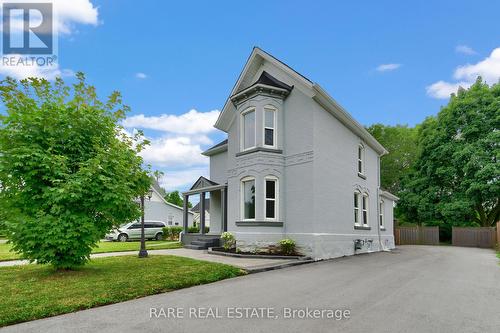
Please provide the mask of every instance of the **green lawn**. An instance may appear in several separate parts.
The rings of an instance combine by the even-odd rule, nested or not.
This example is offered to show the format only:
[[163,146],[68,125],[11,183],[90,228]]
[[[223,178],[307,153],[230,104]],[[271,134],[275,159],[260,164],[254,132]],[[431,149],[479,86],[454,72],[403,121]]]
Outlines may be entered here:
[[[140,247],[140,242],[136,241],[132,242],[111,242],[101,241],[92,253],[116,252],[125,251],[138,251]],[[146,246],[148,250],[159,249],[168,249],[177,248],[181,247],[180,243],[175,241],[147,241]],[[20,259],[20,255],[9,251],[11,247],[10,244],[0,243],[0,261],[13,260]]]
[[0,285],[2,286],[0,296],[0,326],[47,317],[102,305],[114,303],[200,284],[204,284],[244,274],[240,269],[226,265],[173,256],[151,256],[147,258],[140,259],[135,256],[122,256],[93,259],[90,263],[75,271],[55,271],[50,265],[26,265],[0,268]]

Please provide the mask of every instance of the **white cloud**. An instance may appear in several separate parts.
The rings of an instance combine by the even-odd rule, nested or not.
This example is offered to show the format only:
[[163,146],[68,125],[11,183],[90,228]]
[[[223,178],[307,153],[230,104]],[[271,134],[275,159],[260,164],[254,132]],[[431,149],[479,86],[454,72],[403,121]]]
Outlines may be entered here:
[[473,49],[470,47],[466,45],[457,45],[455,49],[456,52],[459,53],[467,55],[474,55],[478,53]]
[[[143,158],[145,162],[156,166],[169,167],[179,167],[201,165],[208,165],[208,158],[200,154],[204,151],[201,147],[202,143],[188,136],[179,136],[177,137],[163,137],[154,139],[150,139],[151,144],[144,149],[140,154]],[[203,142],[210,144],[213,142],[207,138],[209,142],[205,141]]]
[[181,115],[173,115],[163,114],[159,116],[146,116],[142,114],[126,118],[123,122],[123,126],[127,128],[139,128],[156,130],[173,133],[194,135],[195,134],[206,134],[217,130],[213,127],[217,119],[220,112],[217,110],[206,112],[199,112],[193,109],[188,112]]
[[426,86],[427,93],[429,96],[440,99],[444,99],[449,98],[452,93],[456,93],[459,87],[468,88],[471,84],[468,82],[451,83],[443,81],[439,81],[427,87]]
[[148,77],[145,73],[139,72],[135,74],[135,77],[139,79],[146,79]]
[[393,63],[389,64],[382,64],[376,67],[376,70],[380,72],[392,71],[397,69],[401,67],[402,65],[400,64]]
[[451,93],[455,93],[459,87],[467,88],[474,83],[478,76],[481,76],[484,82],[491,84],[497,83],[500,77],[500,48],[495,48],[487,58],[475,64],[469,64],[457,67],[454,72],[453,78],[460,82],[451,82],[439,81],[426,87],[427,93],[431,97],[443,99],[449,98]]
[[[16,79],[24,79],[30,77],[46,78],[48,80],[54,80],[57,76],[62,77],[66,77],[75,75],[73,71],[69,69],[61,69],[57,63],[51,66],[39,66],[35,64],[29,65],[6,65],[2,63],[0,66],[0,75],[12,77]],[[5,57],[15,59],[12,61],[16,62],[24,57],[20,55],[13,54]]]
[[[75,30],[75,24],[81,24],[93,25],[95,26],[99,24],[98,17],[98,8],[93,5],[90,0],[52,0],[54,8],[54,19],[53,26],[56,28],[55,32],[68,35],[72,34]],[[21,31],[24,29],[23,24],[23,19],[20,15],[11,19],[11,31]],[[41,19],[41,15],[36,12],[32,19]],[[0,3],[11,2],[8,0],[0,0]]]
[[191,186],[200,176],[208,177],[208,167],[196,167],[188,169],[172,171],[164,170],[165,174],[160,181],[160,185],[164,188],[169,192],[178,189],[183,189],[187,186]]
[[[54,20],[53,24],[57,33],[69,35],[76,31],[75,28],[76,24],[98,25],[98,9],[92,4],[90,0],[52,0],[54,5]],[[13,66],[5,65],[3,61],[0,65],[0,75],[9,76],[18,79],[23,79],[29,77],[37,77],[52,80],[58,76],[62,77],[75,75],[71,69],[61,69],[57,63],[51,66],[39,66],[38,64],[28,65],[15,65]],[[11,32],[21,32],[24,28],[23,19],[22,15],[18,15],[11,18]],[[42,17],[39,12],[35,12],[33,19],[41,21]],[[22,56],[13,54],[8,56],[18,59]],[[0,4],[10,1],[4,0],[0,0]]]

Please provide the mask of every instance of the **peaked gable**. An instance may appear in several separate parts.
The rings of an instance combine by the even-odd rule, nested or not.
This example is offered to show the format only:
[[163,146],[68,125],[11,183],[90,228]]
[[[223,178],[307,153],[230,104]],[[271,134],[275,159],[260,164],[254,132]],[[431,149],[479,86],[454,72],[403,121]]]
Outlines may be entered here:
[[[341,106],[318,84],[311,81],[285,64],[269,54],[255,46],[250,56],[247,61],[224,106],[214,126],[214,127],[227,133],[236,115],[235,112],[236,109],[231,100],[231,96],[255,84],[255,77],[262,71],[258,81],[266,71],[262,68],[268,65],[277,70],[278,78],[271,76],[271,79],[265,75],[262,79],[275,84],[277,81],[288,86],[288,84],[282,81],[281,76],[289,82],[294,82],[293,87],[297,86],[324,109],[335,117],[347,128],[363,140],[380,155],[389,153],[376,139]],[[277,74],[273,70],[273,75]]]
[[193,185],[190,189],[191,190],[193,190],[207,187],[219,185],[219,184],[208,179],[202,176],[199,177],[199,178]]

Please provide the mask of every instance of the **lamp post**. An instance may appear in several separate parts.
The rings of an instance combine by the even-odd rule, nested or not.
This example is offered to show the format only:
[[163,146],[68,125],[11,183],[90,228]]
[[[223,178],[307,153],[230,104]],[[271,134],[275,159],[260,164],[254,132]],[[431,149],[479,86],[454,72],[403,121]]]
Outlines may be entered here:
[[[141,209],[141,241],[139,254],[139,258],[144,258],[148,256],[148,253],[146,249],[145,238],[145,232],[144,228],[145,218],[145,196],[141,195],[140,199]],[[152,196],[152,190],[150,189],[147,194],[148,200],[150,200]]]

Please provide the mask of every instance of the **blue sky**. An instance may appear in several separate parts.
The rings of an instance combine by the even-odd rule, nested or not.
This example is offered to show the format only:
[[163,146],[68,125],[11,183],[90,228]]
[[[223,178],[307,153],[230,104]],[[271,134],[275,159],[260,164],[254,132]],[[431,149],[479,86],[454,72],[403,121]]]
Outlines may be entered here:
[[457,83],[467,86],[478,73],[494,83],[500,75],[500,50],[492,57],[492,52],[500,46],[499,1],[284,1],[255,1],[237,4],[233,1],[179,1],[83,0],[57,1],[63,10],[65,27],[59,38],[59,72],[68,77],[74,71],[83,71],[102,97],[114,90],[122,91],[125,101],[132,109],[130,127],[142,127],[154,145],[144,159],[166,173],[163,183],[168,190],[188,188],[199,174],[208,175],[208,161],[198,153],[224,137],[223,133],[211,129],[210,123],[221,109],[253,46],[259,46],[324,88],[363,125],[375,123],[416,125],[426,117],[437,113]]

